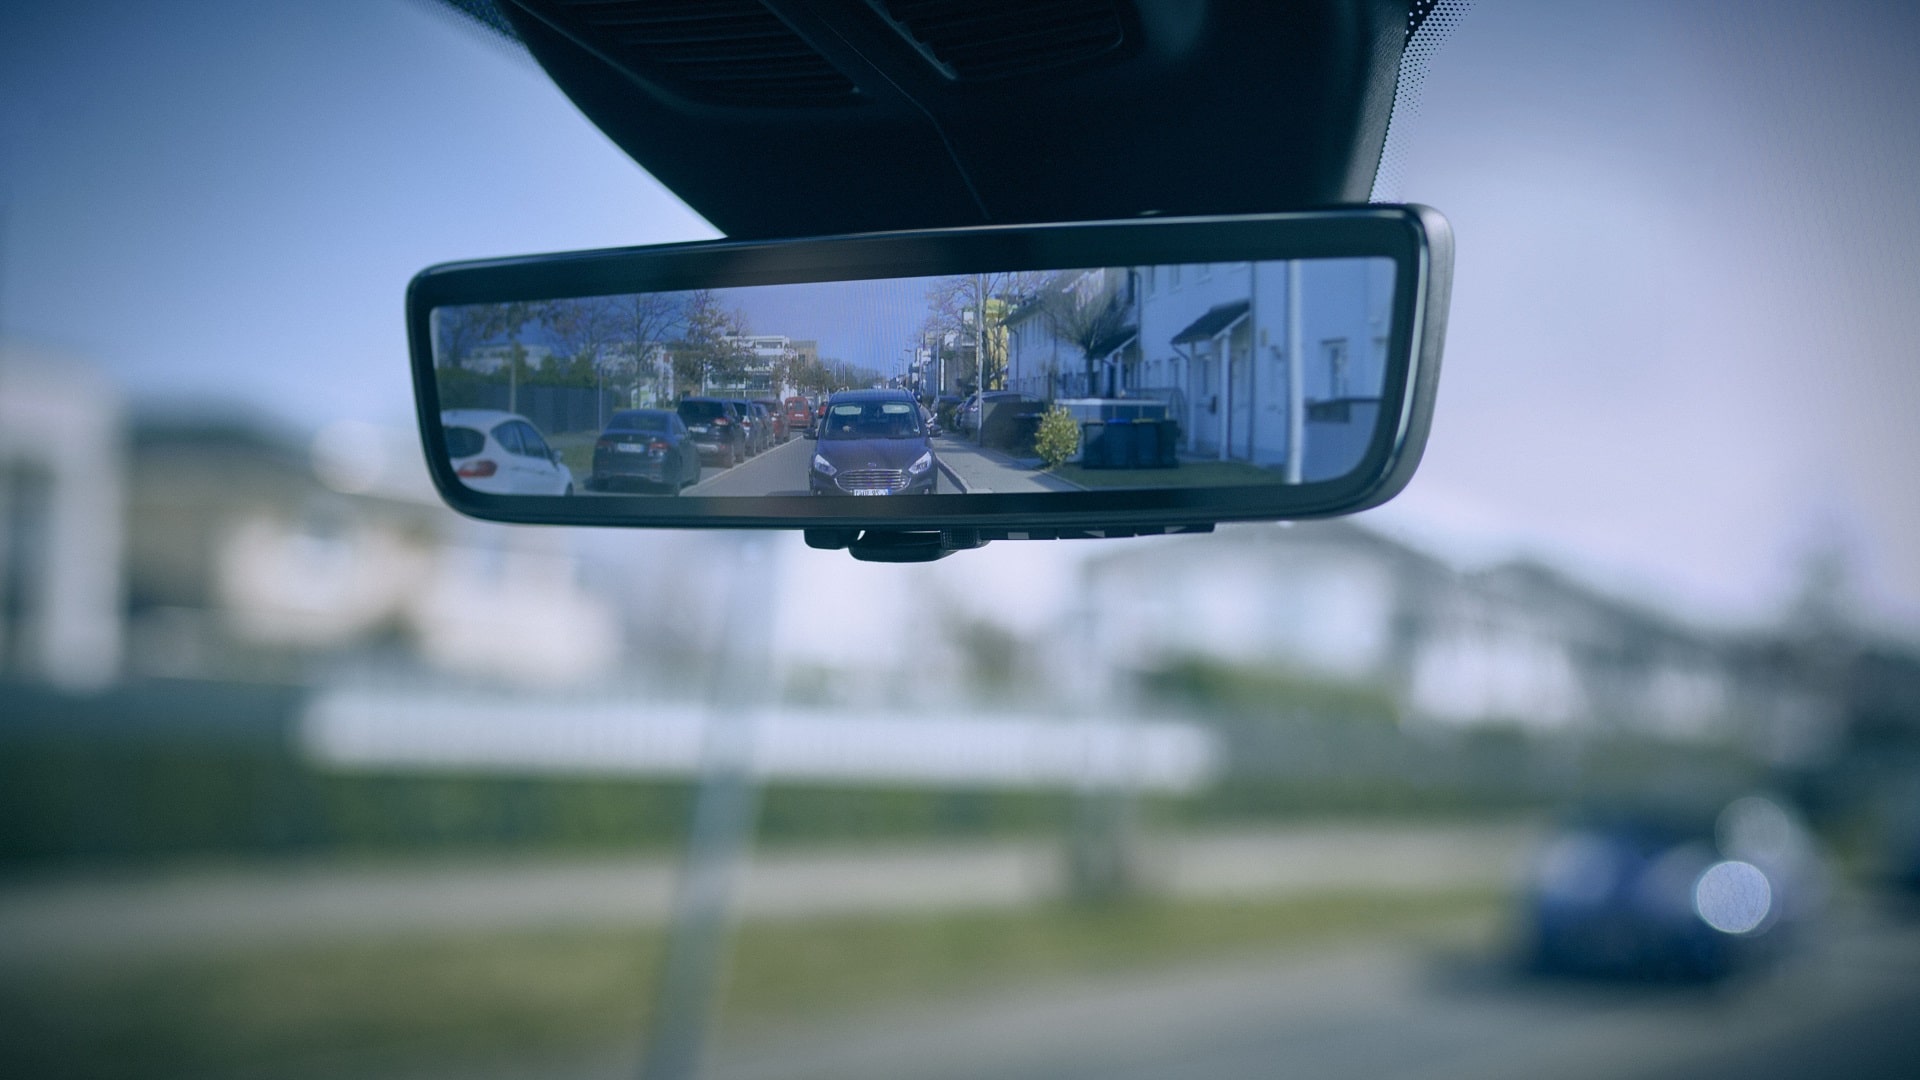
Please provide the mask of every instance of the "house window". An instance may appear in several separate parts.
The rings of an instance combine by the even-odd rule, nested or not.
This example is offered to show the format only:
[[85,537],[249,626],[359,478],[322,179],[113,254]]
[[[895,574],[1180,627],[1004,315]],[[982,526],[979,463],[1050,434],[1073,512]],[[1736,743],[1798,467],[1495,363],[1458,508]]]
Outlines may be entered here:
[[1345,338],[1324,340],[1322,346],[1328,375],[1328,397],[1336,399],[1350,397],[1348,343]]

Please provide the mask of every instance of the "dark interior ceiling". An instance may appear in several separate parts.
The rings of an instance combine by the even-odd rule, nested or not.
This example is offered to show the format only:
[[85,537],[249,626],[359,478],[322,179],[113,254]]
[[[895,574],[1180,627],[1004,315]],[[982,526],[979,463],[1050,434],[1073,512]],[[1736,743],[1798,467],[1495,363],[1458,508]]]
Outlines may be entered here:
[[1366,201],[1383,146],[1402,51],[1413,24],[1433,5],[1415,0],[1301,0],[1287,3],[1145,0],[445,0],[516,36],[588,117],[651,173],[731,237],[780,237],[870,230],[1196,213],[1258,212]]

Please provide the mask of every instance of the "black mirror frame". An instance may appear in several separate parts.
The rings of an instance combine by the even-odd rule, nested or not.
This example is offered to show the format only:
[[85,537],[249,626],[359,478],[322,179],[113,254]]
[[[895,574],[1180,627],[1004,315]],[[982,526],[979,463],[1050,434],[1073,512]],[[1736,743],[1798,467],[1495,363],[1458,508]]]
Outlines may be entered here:
[[[1427,441],[1440,366],[1452,275],[1452,232],[1443,215],[1422,205],[1369,205],[1298,213],[969,228],[765,242],[716,241],[440,264],[418,273],[407,289],[406,312],[418,422],[433,483],[450,506],[472,517],[500,522],[633,527],[916,531],[933,529],[1141,531],[1235,521],[1304,519],[1352,513],[1383,504],[1407,486]],[[1072,267],[1380,256],[1396,261],[1393,325],[1382,393],[1382,421],[1357,469],[1335,480],[1288,485],[1200,488],[1137,488],[1087,492],[897,496],[884,500],[888,513],[876,514],[874,500],[803,496],[568,499],[482,494],[461,484],[444,452],[429,316],[439,306],[818,281]]]

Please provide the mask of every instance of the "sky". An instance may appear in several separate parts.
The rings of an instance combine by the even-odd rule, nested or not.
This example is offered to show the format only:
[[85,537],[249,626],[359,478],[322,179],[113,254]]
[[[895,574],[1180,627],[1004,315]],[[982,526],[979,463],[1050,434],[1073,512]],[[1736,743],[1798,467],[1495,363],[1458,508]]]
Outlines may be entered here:
[[[1909,330],[1920,309],[1920,205],[1908,192],[1920,162],[1911,45],[1920,15],[1908,5],[1481,0],[1430,66],[1418,117],[1408,124],[1402,197],[1441,208],[1459,242],[1445,369],[1428,457],[1408,491],[1370,520],[1468,562],[1536,552],[1587,577],[1708,621],[1763,621],[1783,609],[1812,550],[1837,545],[1851,561],[1862,608],[1884,624],[1920,628],[1920,484],[1905,474],[1920,457],[1920,374]],[[58,349],[104,368],[140,406],[243,411],[302,432],[343,418],[404,427],[411,412],[401,301],[408,278],[431,263],[467,258],[698,239],[717,234],[592,127],[525,58],[421,1],[378,0],[312,5],[220,3],[0,6],[0,335]],[[1027,604],[1075,558],[1068,545],[1000,544],[921,570],[863,567],[838,554],[795,554],[824,583],[852,574],[928,574],[957,591],[996,581]]]

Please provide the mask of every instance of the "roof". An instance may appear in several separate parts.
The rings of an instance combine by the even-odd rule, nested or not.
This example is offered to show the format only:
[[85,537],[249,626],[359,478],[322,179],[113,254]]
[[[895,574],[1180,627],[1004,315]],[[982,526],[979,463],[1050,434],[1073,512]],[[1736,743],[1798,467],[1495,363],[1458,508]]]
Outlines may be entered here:
[[1250,311],[1250,301],[1243,299],[1214,306],[1173,337],[1171,343],[1177,345],[1209,339],[1226,329]]
[[[1141,213],[1218,214],[1367,201],[1379,163],[1404,58],[1413,28],[1422,25],[1432,0],[1337,0],[1304,4],[1186,4],[1175,18],[1146,3],[994,1],[925,4],[840,0],[588,4],[555,0],[441,0],[496,32],[516,37],[590,121],[715,227],[735,240],[967,225],[1129,218]],[[1111,168],[1087,183],[1088,161],[1177,161],[1197,146],[1208,147],[1207,168]],[[783,164],[780,169],[740,169],[742,145]],[[1262,138],[1245,138],[1245,116],[1260,116]],[[1035,131],[1047,132],[1052,153],[1033,154]]]
[[464,424],[490,424],[509,419],[526,420],[523,415],[502,410],[486,409],[456,409],[441,411],[441,424],[455,423]]
[[1104,358],[1123,348],[1138,336],[1138,327],[1129,325],[1121,327],[1097,339],[1089,351],[1089,355],[1099,358]]
[[1046,306],[1036,298],[1027,300],[1018,305],[1001,320],[1001,327],[1011,327],[1041,313]]
[[912,393],[908,390],[897,388],[874,389],[870,388],[835,392],[831,396],[831,400],[838,401],[901,400],[914,400]]

